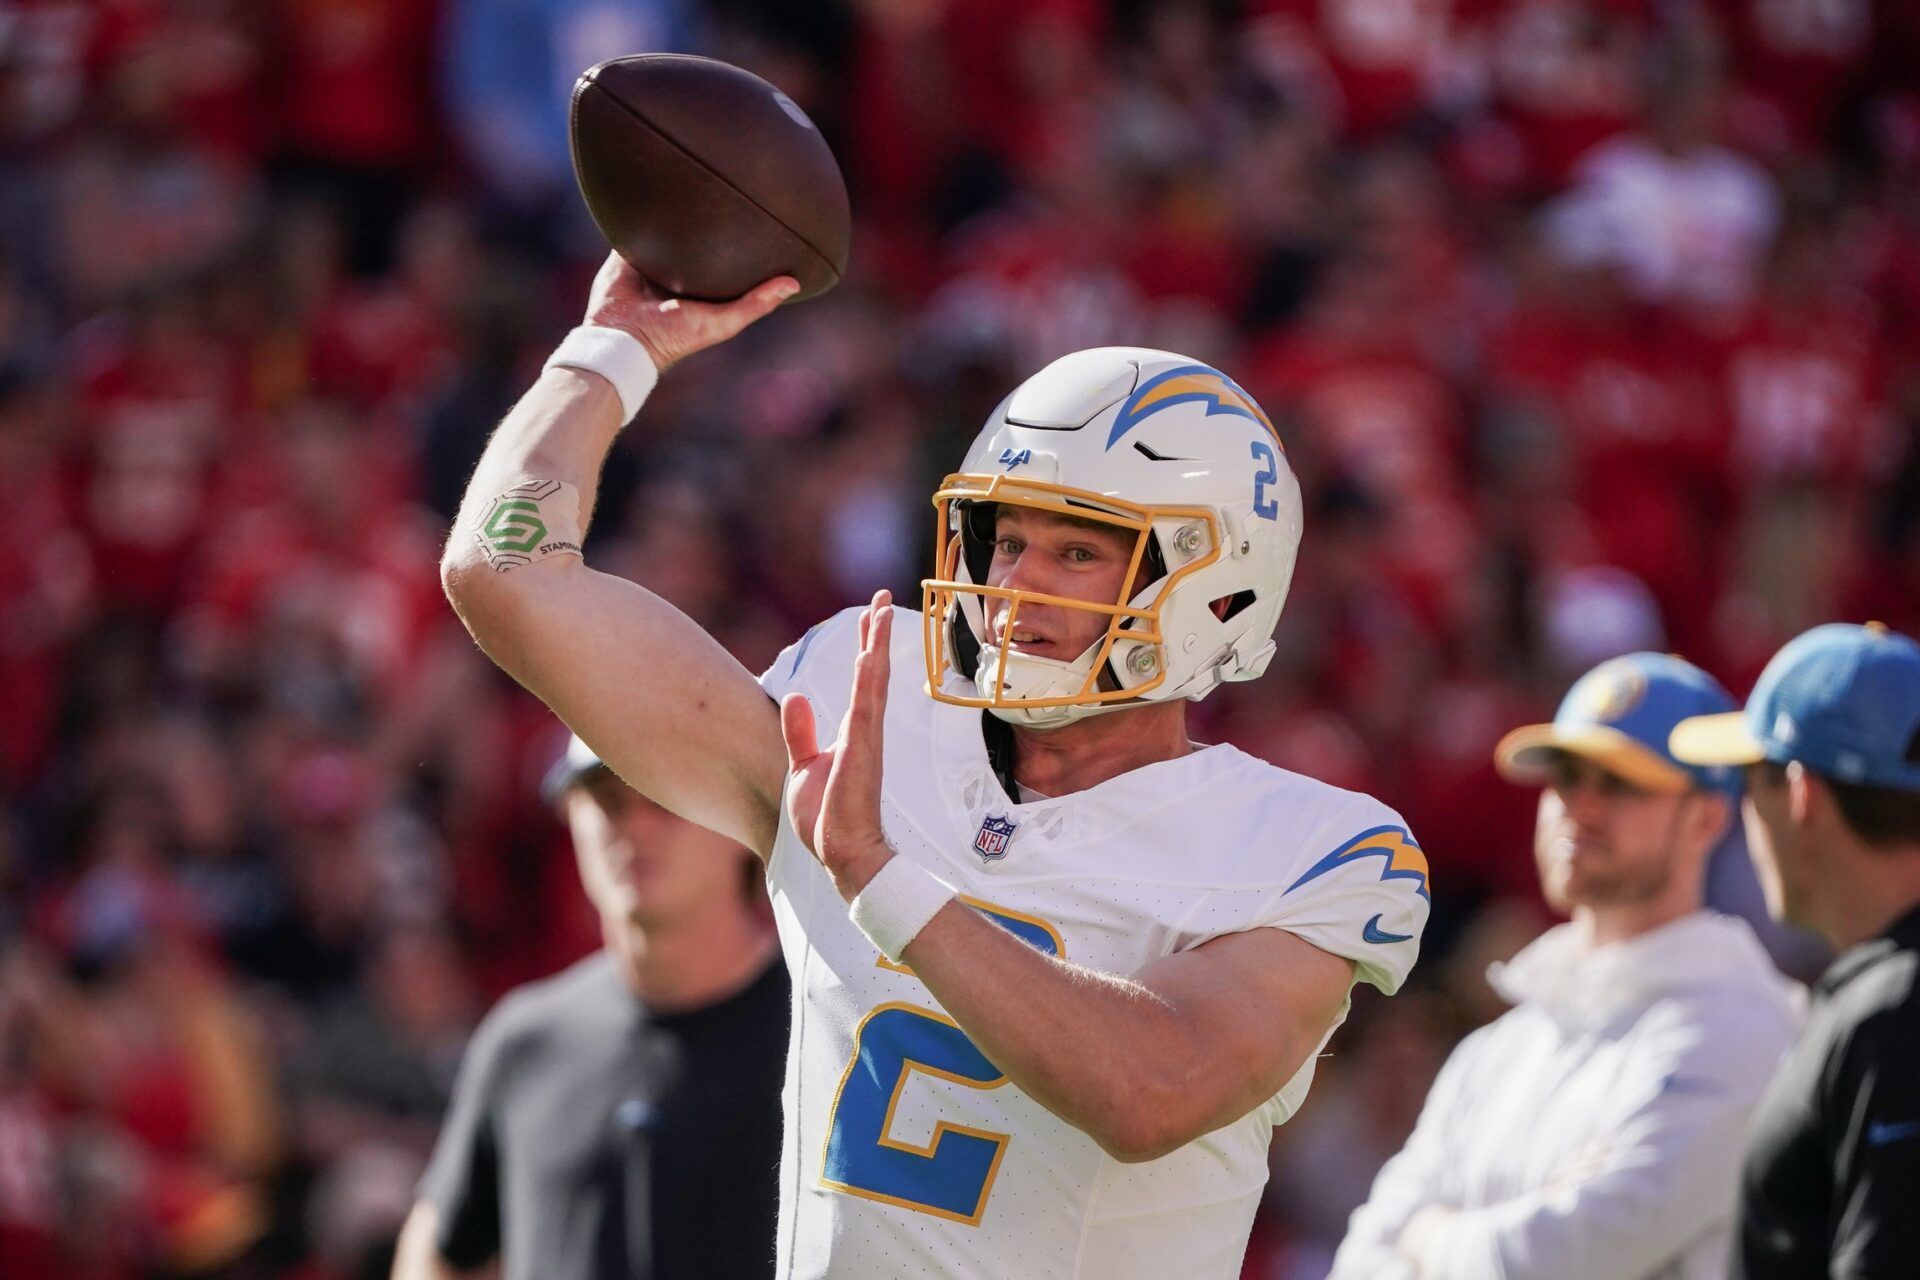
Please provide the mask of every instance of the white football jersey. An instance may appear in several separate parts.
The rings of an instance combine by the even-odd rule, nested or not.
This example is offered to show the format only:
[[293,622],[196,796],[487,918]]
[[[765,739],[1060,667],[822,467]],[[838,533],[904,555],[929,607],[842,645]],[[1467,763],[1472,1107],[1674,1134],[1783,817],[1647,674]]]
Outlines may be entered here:
[[[892,966],[851,922],[846,904],[784,815],[767,875],[795,999],[786,1082],[777,1274],[790,1280],[830,1277],[1235,1278],[1265,1179],[1270,1132],[1297,1110],[1312,1081],[1313,1056],[1276,1096],[1243,1118],[1151,1163],[1123,1164],[1021,1092],[991,1065],[908,968]],[[883,820],[890,843],[1028,943],[1090,969],[1123,975],[1224,934],[1272,925],[1355,962],[1358,978],[1393,993],[1412,966],[1428,911],[1426,861],[1396,814],[1375,800],[1284,771],[1222,744],[1134,770],[1073,795],[1014,804],[990,767],[979,711],[936,703],[926,695],[921,615],[896,610],[884,761]],[[799,691],[811,700],[823,738],[836,732],[850,697],[859,610],[824,621],[781,655],[761,680],[772,696]]]

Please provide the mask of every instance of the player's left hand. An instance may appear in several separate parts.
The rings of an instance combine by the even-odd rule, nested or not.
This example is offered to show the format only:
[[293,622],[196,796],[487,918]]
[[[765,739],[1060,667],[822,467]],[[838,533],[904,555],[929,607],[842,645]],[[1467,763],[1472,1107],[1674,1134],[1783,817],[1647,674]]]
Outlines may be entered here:
[[892,614],[889,591],[878,591],[859,619],[860,652],[856,662],[851,699],[836,742],[820,749],[812,706],[801,694],[788,694],[781,704],[781,722],[789,759],[788,811],[797,832],[833,878],[843,897],[850,902],[893,854],[880,821],[884,720],[889,679]]

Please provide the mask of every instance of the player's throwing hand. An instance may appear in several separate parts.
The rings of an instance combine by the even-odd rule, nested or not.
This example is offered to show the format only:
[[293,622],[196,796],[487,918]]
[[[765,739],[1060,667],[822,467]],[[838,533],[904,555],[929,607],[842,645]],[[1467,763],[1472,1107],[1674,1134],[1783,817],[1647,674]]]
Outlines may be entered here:
[[822,750],[817,741],[817,728],[811,704],[799,693],[789,694],[781,704],[781,720],[789,761],[789,783],[785,800],[796,831],[833,878],[842,895],[850,902],[893,854],[883,832],[880,809],[884,723],[889,675],[892,611],[889,591],[878,591],[859,619],[860,650],[855,666],[851,699],[836,742]]
[[801,288],[792,276],[776,276],[730,302],[712,303],[676,297],[657,288],[616,253],[610,253],[594,280],[585,317],[585,324],[621,330],[640,340],[661,372],[686,356],[729,339],[770,312]]

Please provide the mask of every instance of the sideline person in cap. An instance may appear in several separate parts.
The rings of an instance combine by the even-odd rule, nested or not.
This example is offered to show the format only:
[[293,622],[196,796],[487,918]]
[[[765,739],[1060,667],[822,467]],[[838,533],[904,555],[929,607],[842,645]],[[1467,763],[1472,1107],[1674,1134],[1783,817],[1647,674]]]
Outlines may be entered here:
[[759,908],[758,863],[745,848],[663,811],[632,790],[575,737],[542,788],[570,827],[583,885],[601,920],[605,948],[560,974],[510,993],[483,1022],[467,1052],[452,1105],[397,1251],[393,1280],[441,1280],[500,1260],[505,1280],[728,1280],[772,1276],[782,1120],[780,1106],[790,990],[772,930]]
[[1675,728],[1670,745],[1678,758],[1717,765],[1746,765],[1749,787],[1744,813],[1751,853],[1773,915],[1819,934],[1839,953],[1817,985],[1806,1026],[1758,1109],[1742,1172],[1736,1276],[1759,1280],[1781,1277],[1910,1277],[1920,1274],[1920,1001],[1915,991],[1920,958],[1920,644],[1880,627],[1829,623],[1788,642],[1762,673],[1744,711],[1687,720]]
[[1334,1260],[1336,1280],[1630,1279],[1720,1277],[1728,1257],[1740,1139],[1752,1108],[1794,1030],[1795,1000],[1744,922],[1702,911],[1703,867],[1730,825],[1740,775],[1732,768],[1683,766],[1666,749],[1670,729],[1686,716],[1731,708],[1733,700],[1709,675],[1676,657],[1640,652],[1603,663],[1572,686],[1551,724],[1518,728],[1499,743],[1495,762],[1510,782],[1541,786],[1534,852],[1546,900],[1569,917],[1488,976],[1514,1008],[1461,1043],[1440,1072],[1406,1147],[1383,1167]]

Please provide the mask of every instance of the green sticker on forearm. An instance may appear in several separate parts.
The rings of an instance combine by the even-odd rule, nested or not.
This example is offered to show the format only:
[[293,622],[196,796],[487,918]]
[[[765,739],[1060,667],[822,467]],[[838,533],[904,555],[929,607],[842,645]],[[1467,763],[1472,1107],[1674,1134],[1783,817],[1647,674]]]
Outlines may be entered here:
[[556,555],[581,556],[577,488],[563,481],[527,481],[495,497],[476,523],[474,533],[490,566],[501,572]]

